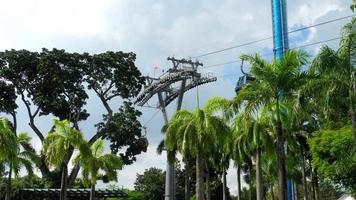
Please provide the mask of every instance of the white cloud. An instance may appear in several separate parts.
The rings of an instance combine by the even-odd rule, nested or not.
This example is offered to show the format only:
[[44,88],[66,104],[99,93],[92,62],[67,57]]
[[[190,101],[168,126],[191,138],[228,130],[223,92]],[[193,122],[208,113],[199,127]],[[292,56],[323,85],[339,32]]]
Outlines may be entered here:
[[151,167],[154,167],[159,168],[165,170],[166,164],[166,153],[162,151],[162,155],[158,155],[156,151],[156,146],[158,145],[153,145],[151,144],[148,149],[147,152],[142,154],[138,156],[137,162],[131,165],[125,166],[124,169],[119,172],[118,183],[118,185],[123,185],[126,187],[133,189],[134,187],[134,183],[136,179],[136,175],[139,174],[143,174],[146,168],[147,169]]
[[90,35],[97,35],[106,31],[105,13],[109,7],[109,1],[81,0],[72,1],[68,0],[57,1],[49,0],[38,0],[32,1],[15,0],[11,1],[2,1],[1,11],[4,13],[1,16],[10,21],[14,20],[18,20],[17,23],[12,25],[21,27],[25,30],[33,33],[47,36],[49,35],[53,36],[58,35],[62,36],[83,37]]

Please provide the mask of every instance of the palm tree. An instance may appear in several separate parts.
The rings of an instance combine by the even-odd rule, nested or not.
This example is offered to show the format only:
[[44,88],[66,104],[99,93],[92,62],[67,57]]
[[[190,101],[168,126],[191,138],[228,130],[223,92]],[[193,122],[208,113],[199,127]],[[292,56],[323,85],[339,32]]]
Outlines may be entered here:
[[215,146],[215,149],[213,148],[210,149],[211,151],[210,155],[216,155],[212,157],[214,166],[222,172],[223,194],[223,200],[227,200],[227,193],[226,195],[227,190],[226,173],[229,167],[230,161],[233,155],[233,136],[232,131],[229,125],[231,120],[229,116],[226,112],[231,103],[228,99],[218,97],[214,97],[208,101],[205,107],[205,111],[210,115],[216,116],[222,119],[228,129],[225,134],[221,135]]
[[225,141],[223,144],[219,144],[212,146],[208,153],[209,157],[207,157],[205,162],[206,164],[206,186],[207,188],[206,193],[207,200],[211,200],[211,191],[210,178],[210,174],[212,170],[215,170],[221,178],[223,188],[222,189],[222,200],[226,200],[227,198],[227,187],[226,176],[226,172],[229,166],[230,160],[231,158],[230,149],[231,139],[230,141]]
[[262,200],[263,194],[262,169],[262,154],[267,151],[269,153],[273,151],[273,137],[270,132],[264,120],[266,120],[264,117],[255,119],[255,118],[247,114],[242,112],[236,117],[233,125],[233,129],[236,137],[235,145],[237,149],[234,150],[236,155],[241,155],[245,154],[250,155],[255,158],[256,172],[256,194],[257,200]]
[[[241,166],[243,162],[243,159],[239,152],[232,151],[232,159],[236,168],[237,180],[237,200],[241,200]],[[239,143],[235,144],[234,143],[234,147],[236,145],[237,146],[238,144]]]
[[[98,140],[90,147],[87,142],[83,142],[80,146],[80,152],[77,157],[73,161],[73,163],[78,163],[81,165],[84,182],[89,185],[90,185],[91,189],[90,194],[90,200],[95,200],[95,186],[98,179],[104,177],[108,180],[117,180],[117,170],[122,169],[123,163],[120,157],[119,157],[114,154],[104,154],[104,140]],[[105,174],[99,174],[99,171],[103,171]]]
[[69,120],[64,120],[60,121],[58,120],[54,120],[54,127],[55,127],[54,131],[49,132],[46,138],[45,137],[43,148],[46,161],[50,167],[52,166],[62,173],[61,178],[61,183],[60,200],[66,200],[67,186],[66,181],[67,183],[68,171],[68,163],[70,159],[70,152],[75,148],[79,148],[82,143],[83,143],[84,139],[83,134],[79,131],[73,128],[71,128]]
[[[356,144],[356,103],[354,99],[356,98],[356,68],[352,67],[350,48],[351,45],[349,39],[345,39],[341,44],[340,48],[336,51],[327,46],[324,46],[314,60],[311,66],[311,71],[319,76],[319,78],[314,80],[309,86],[315,88],[313,89],[323,95],[321,101],[325,107],[324,109],[332,112],[331,109],[334,106],[340,106],[340,101],[344,104],[349,107],[349,114],[353,127],[354,139]],[[343,95],[342,97],[340,94],[344,94],[348,97],[346,102]]]
[[281,118],[280,105],[285,99],[295,98],[298,90],[305,84],[309,77],[307,73],[301,71],[302,66],[307,63],[307,54],[301,51],[289,51],[284,54],[283,58],[279,60],[275,59],[271,62],[264,61],[259,55],[242,55],[241,59],[248,61],[251,65],[250,73],[256,80],[246,84],[233,101],[233,104],[237,109],[244,101],[245,111],[252,113],[254,111],[260,109],[263,105],[269,107],[274,104],[276,109],[270,111],[274,113],[271,120],[273,123],[277,140],[277,153],[279,173],[279,199],[283,200],[287,200],[286,191],[286,175],[284,146],[285,140],[283,132],[283,126]]
[[[190,150],[184,149],[186,150],[182,150],[180,147],[180,152],[181,152],[183,156],[184,168],[185,179],[184,183],[185,193],[184,191],[185,200],[190,200],[190,185],[191,169],[194,164],[194,162],[195,158],[191,154]],[[181,142],[185,139],[184,138],[180,138],[180,139],[176,141],[175,148],[174,146],[173,150],[169,150],[165,149],[165,140],[164,138],[158,145],[156,150],[157,154],[161,155],[164,150],[166,150],[167,154],[168,162],[175,162],[176,158],[177,148],[182,146]],[[167,124],[162,127],[161,133],[165,134],[167,129]],[[182,134],[180,135],[176,135],[179,136],[183,136]]]
[[229,130],[223,119],[206,112],[207,108],[205,106],[204,111],[198,108],[191,112],[184,110],[177,111],[171,120],[168,124],[165,139],[165,143],[168,150],[172,150],[177,149],[182,154],[183,158],[188,154],[193,155],[196,159],[196,196],[197,200],[204,200],[204,170],[209,150],[215,146],[217,142],[224,138],[223,136],[229,132]]
[[[37,156],[30,143],[31,138],[25,133],[20,133],[17,137],[12,126],[11,122],[5,118],[1,118],[0,121],[0,163],[8,165],[9,169],[7,182],[6,187],[6,191],[5,200],[10,200],[11,196],[11,186],[12,172],[16,176],[18,175],[21,168],[25,167],[26,171],[31,175],[33,173],[32,162],[37,162],[40,160]],[[23,148],[20,147],[23,146]]]
[[267,155],[263,157],[262,168],[263,176],[267,186],[270,191],[270,195],[272,200],[275,200],[274,187],[275,184],[277,180],[276,178],[278,173],[278,168],[276,167],[277,161],[275,157]]

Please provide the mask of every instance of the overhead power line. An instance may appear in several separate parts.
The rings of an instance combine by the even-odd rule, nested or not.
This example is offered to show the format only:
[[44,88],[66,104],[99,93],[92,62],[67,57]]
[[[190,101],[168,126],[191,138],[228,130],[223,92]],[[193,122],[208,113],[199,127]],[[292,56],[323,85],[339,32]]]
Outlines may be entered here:
[[[305,48],[306,47],[329,42],[337,40],[343,38],[340,36],[338,37],[337,37],[321,41],[316,42],[303,45],[298,46],[291,48],[292,50],[295,49]],[[225,65],[230,64],[241,62],[241,59],[237,59],[230,61],[221,63],[209,65],[204,67],[204,69],[209,68],[221,66]],[[265,53],[267,54],[262,54],[261,57],[263,57],[273,55],[273,53]],[[234,74],[231,74],[228,76],[232,75]]]
[[[209,52],[205,53],[192,57],[193,58],[197,58],[204,57],[210,55],[215,54],[226,51],[242,47],[261,42],[268,40],[273,39],[273,36],[268,36],[270,37],[267,37],[252,41],[229,47],[222,49]],[[293,33],[309,29],[311,28],[320,26],[331,23],[346,19],[353,17],[355,17],[356,15],[348,15],[350,16],[346,16],[330,20],[304,27],[292,30],[286,33]]]
[[143,127],[146,127],[155,117],[159,112],[160,110],[159,109],[148,119],[150,120],[148,120],[144,123]]

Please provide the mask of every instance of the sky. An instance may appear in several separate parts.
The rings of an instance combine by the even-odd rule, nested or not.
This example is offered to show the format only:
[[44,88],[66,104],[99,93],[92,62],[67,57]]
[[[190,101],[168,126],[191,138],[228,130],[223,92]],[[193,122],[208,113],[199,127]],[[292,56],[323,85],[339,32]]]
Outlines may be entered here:
[[[162,69],[167,69],[172,66],[166,59],[169,55],[178,58],[188,58],[267,37],[272,35],[271,9],[270,0],[164,0],[5,0],[0,0],[0,52],[9,49],[24,49],[39,51],[43,48],[57,48],[72,52],[88,52],[93,54],[108,51],[120,51],[133,52],[137,54],[136,65],[144,75],[161,75],[154,72],[154,67],[158,66]],[[199,58],[204,65],[199,71],[203,73],[212,73],[219,78],[216,82],[199,87],[199,104],[203,105],[210,97],[219,96],[230,98],[234,96],[234,89],[237,79],[241,75],[238,62],[215,66],[214,65],[237,60],[241,53],[256,53],[267,54],[272,52],[272,39],[259,43]],[[291,30],[337,18],[352,15],[349,7],[351,0],[287,0],[288,26]],[[136,163],[126,167],[120,172],[118,185],[132,188],[137,174],[151,167],[165,168],[165,154],[157,155],[156,150],[157,145],[164,137],[159,133],[163,123],[162,115],[154,109],[138,107],[144,113],[140,119],[141,123],[147,127],[147,136],[149,140],[148,152],[139,155]],[[291,48],[326,40],[340,36],[341,28],[348,20],[335,22],[298,32],[289,35]],[[82,130],[89,138],[95,131],[94,124],[100,121],[105,108],[97,106],[100,100],[91,93],[90,98],[86,106],[91,115],[87,121],[80,124]],[[23,105],[18,101],[20,107],[18,111],[19,131],[27,131],[33,138],[33,144],[39,150],[41,146],[39,141],[35,136],[28,125],[28,119]],[[191,90],[184,95],[183,108],[192,109],[197,106],[196,90]],[[236,194],[236,171],[232,164],[228,171],[228,185],[231,193]],[[43,132],[49,131],[51,124],[51,116],[38,118],[36,122]],[[322,44],[303,48],[312,55],[316,54]],[[339,40],[325,43],[333,48],[337,47]],[[175,103],[174,101],[168,109],[169,117],[173,114]],[[118,108],[120,100],[112,102],[113,107]],[[150,103],[156,103],[154,98]]]

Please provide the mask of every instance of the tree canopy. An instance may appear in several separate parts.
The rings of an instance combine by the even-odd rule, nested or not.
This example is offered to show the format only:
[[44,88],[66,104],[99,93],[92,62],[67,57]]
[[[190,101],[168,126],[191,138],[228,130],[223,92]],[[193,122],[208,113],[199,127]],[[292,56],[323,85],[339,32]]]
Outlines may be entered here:
[[356,171],[356,149],[354,146],[352,128],[348,125],[336,130],[321,130],[316,133],[309,141],[313,158],[313,165],[318,171],[320,176],[335,183],[340,184],[345,186],[356,196],[356,181],[355,177]]
[[[69,120],[74,128],[80,129],[80,122],[87,119],[91,113],[85,108],[90,98],[97,98],[105,110],[102,120],[96,124],[97,130],[90,138],[89,143],[93,144],[98,138],[109,139],[112,153],[120,153],[125,164],[131,164],[136,160],[136,156],[147,149],[148,143],[146,138],[142,133],[142,127],[138,119],[141,114],[130,102],[132,98],[136,96],[141,89],[144,79],[135,64],[136,55],[132,52],[126,53],[120,51],[116,52],[110,51],[98,54],[78,53],[73,53],[58,49],[49,50],[44,48],[39,53],[26,50],[7,50],[0,53],[0,112],[11,114],[15,128],[17,123],[16,112],[17,107],[24,106],[29,118],[29,126],[43,143],[46,134],[50,130],[44,131],[36,125],[36,118],[40,116],[55,117],[60,120]],[[43,162],[39,166],[43,176],[49,176],[49,167]],[[78,173],[78,167],[75,167],[68,182],[73,182]],[[113,108],[113,101],[119,101],[123,102],[120,108]]]

